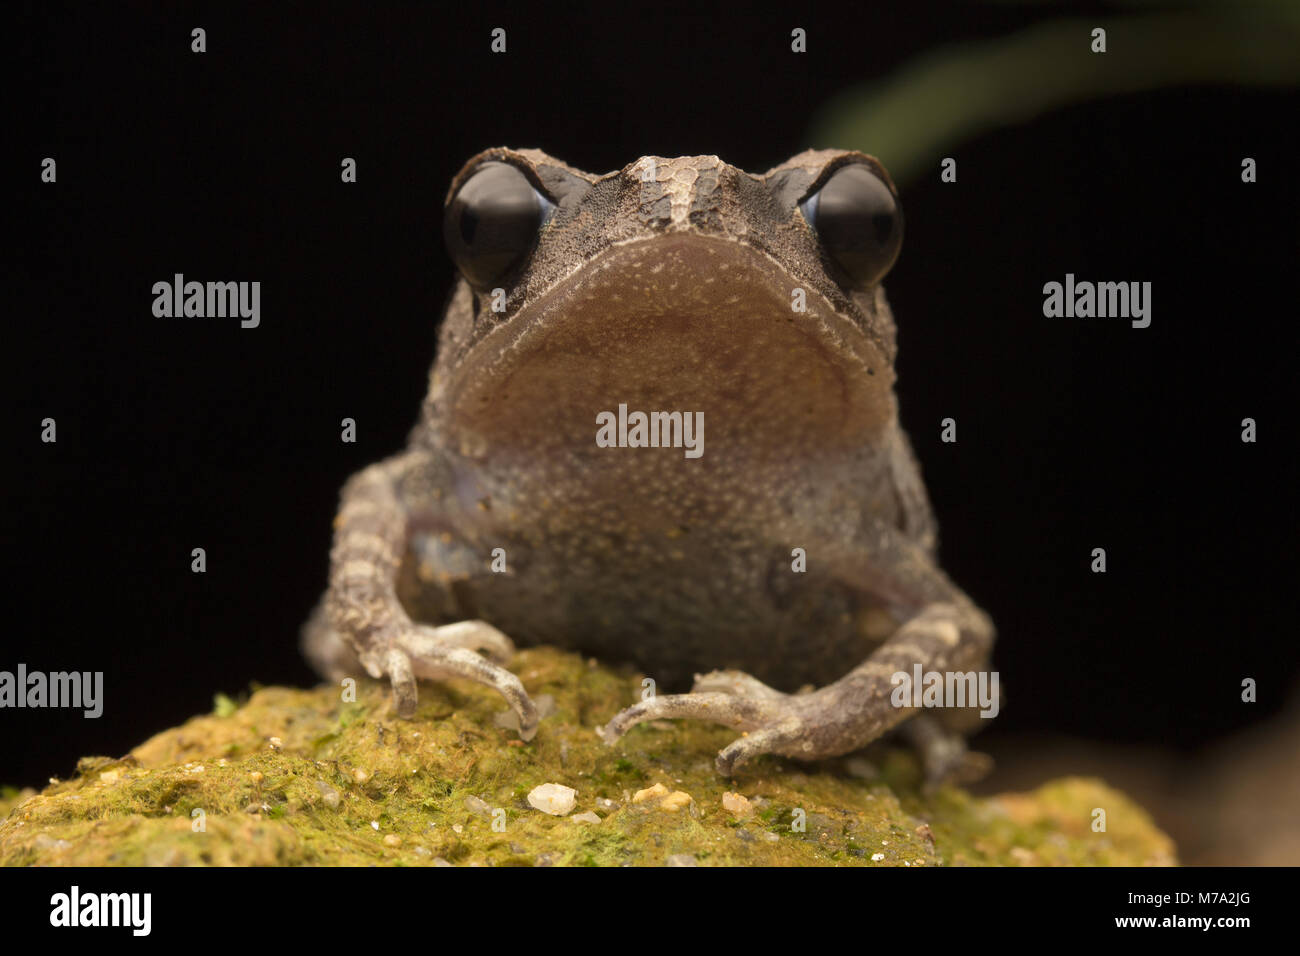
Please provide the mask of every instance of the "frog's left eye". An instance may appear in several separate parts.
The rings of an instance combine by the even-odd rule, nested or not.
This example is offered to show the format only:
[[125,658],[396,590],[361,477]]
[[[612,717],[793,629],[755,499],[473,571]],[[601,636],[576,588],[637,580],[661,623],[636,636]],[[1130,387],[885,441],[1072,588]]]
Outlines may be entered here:
[[840,166],[821,187],[799,205],[804,217],[815,231],[823,249],[856,288],[866,288],[879,282],[894,264],[901,246],[903,221],[901,207],[889,186],[865,164]]
[[494,161],[484,163],[464,182],[446,208],[443,229],[446,244],[461,273],[472,286],[481,290],[489,288],[510,274],[532,250],[541,227],[554,207],[515,166]]

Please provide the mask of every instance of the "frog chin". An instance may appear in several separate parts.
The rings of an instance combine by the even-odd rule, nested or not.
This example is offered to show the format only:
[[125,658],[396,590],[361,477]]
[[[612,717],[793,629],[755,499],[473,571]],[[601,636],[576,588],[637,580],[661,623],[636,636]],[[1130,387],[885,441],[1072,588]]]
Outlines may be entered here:
[[819,292],[792,276],[773,259],[743,243],[688,233],[669,233],[612,246],[543,293],[480,342],[445,382],[448,433],[466,447],[537,455],[582,453],[597,447],[598,427],[606,415],[680,413],[707,424],[709,454],[753,458],[839,454],[866,447],[894,419],[893,370],[881,347]]

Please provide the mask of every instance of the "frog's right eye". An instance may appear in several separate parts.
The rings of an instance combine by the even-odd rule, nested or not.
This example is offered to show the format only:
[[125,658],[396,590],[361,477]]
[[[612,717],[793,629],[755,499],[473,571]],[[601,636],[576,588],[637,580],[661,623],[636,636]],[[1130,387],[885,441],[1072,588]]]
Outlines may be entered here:
[[830,176],[823,185],[800,204],[803,216],[816,233],[822,248],[854,288],[865,289],[879,282],[897,259],[901,245],[903,221],[901,208],[893,189],[869,167],[861,163],[842,166]]
[[510,274],[532,250],[541,227],[554,209],[553,204],[539,192],[521,171],[509,164],[493,161],[484,163],[463,183],[446,208],[443,227],[444,239],[451,255],[465,279],[478,290],[487,289]]

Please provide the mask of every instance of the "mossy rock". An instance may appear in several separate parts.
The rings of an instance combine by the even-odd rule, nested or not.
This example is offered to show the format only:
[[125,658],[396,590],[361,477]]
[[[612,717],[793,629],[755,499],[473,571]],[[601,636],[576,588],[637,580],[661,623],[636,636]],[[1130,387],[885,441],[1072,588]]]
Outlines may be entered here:
[[[593,730],[639,694],[640,678],[551,648],[521,651],[513,666],[536,701],[549,694],[555,705],[531,743],[506,728],[499,696],[471,684],[423,685],[416,719],[398,720],[384,684],[361,680],[350,703],[333,685],[310,690],[263,687],[240,703],[219,695],[214,712],[158,734],[121,759],[83,758],[73,779],[53,783],[42,792],[0,791],[0,865],[793,865],[1154,865],[1175,863],[1174,846],[1139,806],[1099,781],[1067,777],[1030,792],[978,799],[954,787],[922,794],[916,762],[907,751],[879,745],[856,757],[808,766],[764,756],[729,781],[714,772],[713,758],[736,734],[727,728],[687,721],[659,722],[636,728],[614,747],[605,747]],[[576,807],[565,817],[534,810],[526,796],[544,782],[576,789]],[[1106,833],[1092,831],[1094,807],[1106,810]],[[673,796],[636,795],[658,784]]]

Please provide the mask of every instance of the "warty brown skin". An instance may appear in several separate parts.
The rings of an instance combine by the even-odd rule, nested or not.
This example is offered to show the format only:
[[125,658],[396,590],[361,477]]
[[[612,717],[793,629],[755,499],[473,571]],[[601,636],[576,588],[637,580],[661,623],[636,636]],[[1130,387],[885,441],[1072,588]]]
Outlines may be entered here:
[[[866,163],[888,184],[887,174],[872,157],[841,151],[806,151],[762,176],[752,176],[713,157],[643,158],[620,171],[593,177],[535,150],[496,149],[473,158],[453,182],[447,200],[485,160],[518,167],[556,207],[524,266],[505,288],[505,310],[492,312],[490,292],[459,281],[447,308],[426,400],[407,450],[354,476],[343,490],[326,597],[305,631],[305,652],[321,672],[334,678],[359,669],[391,680],[400,715],[414,712],[417,679],[463,677],[495,687],[516,710],[525,740],[537,732],[537,712],[519,680],[504,667],[516,642],[553,644],[635,664],[665,689],[683,688],[697,674],[691,693],[655,696],[613,717],[602,733],[611,741],[642,720],[685,717],[721,722],[745,732],[716,761],[724,775],[761,752],[813,760],[858,749],[908,719],[934,779],[969,765],[964,746],[936,720],[890,703],[894,672],[983,669],[993,641],[992,623],[943,573],[935,562],[935,526],[919,469],[898,421],[894,390],[895,324],[880,284],[858,292],[837,281],[797,203],[845,163]],[[679,448],[601,448],[596,444],[596,415],[624,404],[631,410],[703,412],[705,454],[689,460]],[[806,571],[793,571],[794,548],[806,553]],[[804,290],[806,311],[791,309],[794,289]],[[494,549],[503,549],[506,571],[492,570]]]

